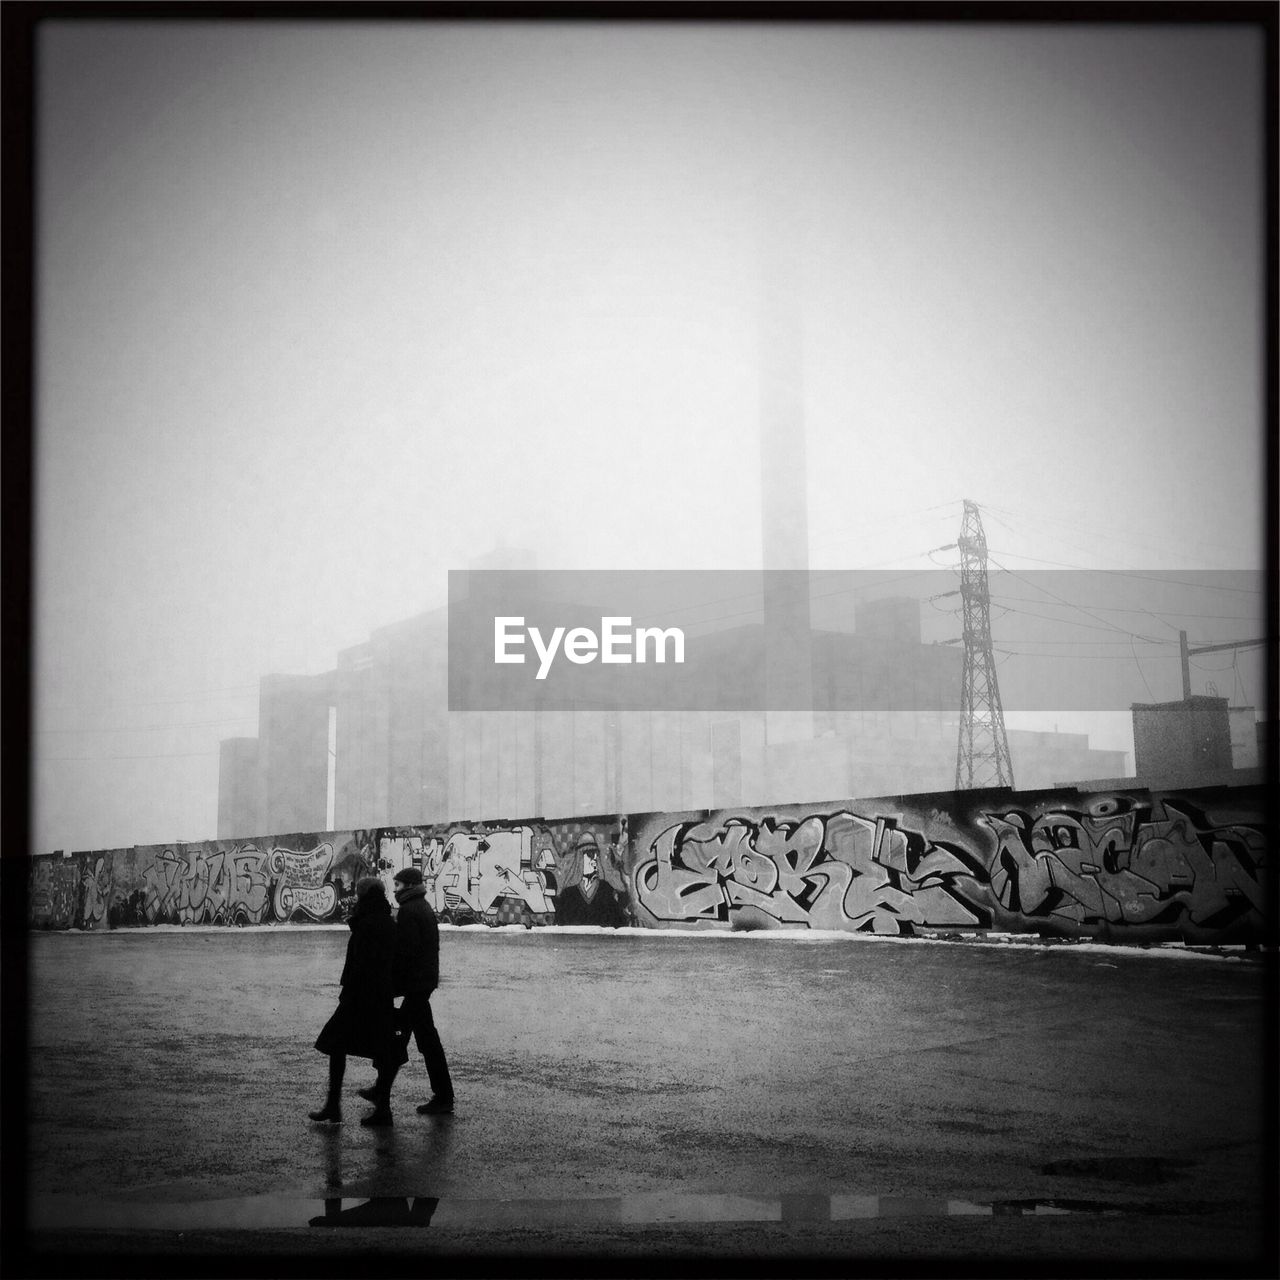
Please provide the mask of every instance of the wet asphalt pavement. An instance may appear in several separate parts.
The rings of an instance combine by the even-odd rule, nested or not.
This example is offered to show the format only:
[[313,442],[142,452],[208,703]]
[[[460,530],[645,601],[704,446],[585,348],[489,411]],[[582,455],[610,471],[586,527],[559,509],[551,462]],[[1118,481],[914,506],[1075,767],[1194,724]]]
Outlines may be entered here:
[[442,930],[443,987],[432,1000],[459,1095],[453,1117],[416,1115],[429,1090],[416,1054],[397,1081],[392,1129],[363,1129],[356,1089],[373,1078],[364,1062],[349,1063],[341,1127],[311,1125],[305,1113],[323,1100],[326,1060],[310,1046],[335,1001],[346,930],[277,928],[32,937],[28,1188],[33,1270],[91,1256],[97,1269],[202,1258],[215,1274],[257,1258],[303,1255],[315,1273],[356,1249],[394,1271],[397,1260],[493,1271],[547,1255],[643,1266],[660,1258],[722,1260],[736,1272],[754,1258],[840,1265],[852,1258],[924,1266],[931,1260],[1055,1259],[1083,1272],[1100,1259],[1176,1272],[1253,1274],[1274,1244],[1266,1204],[1274,1152],[1264,1140],[1270,1010],[1264,965],[1254,959],[1080,947],[1007,946],[808,935],[661,936],[648,931]]

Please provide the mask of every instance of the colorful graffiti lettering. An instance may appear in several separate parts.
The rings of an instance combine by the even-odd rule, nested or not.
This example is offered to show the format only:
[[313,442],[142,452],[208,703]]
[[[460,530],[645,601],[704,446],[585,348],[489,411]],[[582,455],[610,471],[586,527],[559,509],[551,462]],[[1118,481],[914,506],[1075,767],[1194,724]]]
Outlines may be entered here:
[[180,862],[173,850],[164,850],[145,871],[145,910],[148,921],[152,923],[182,923],[178,913],[179,892],[176,884],[179,874]]
[[187,924],[226,923],[230,885],[223,854],[210,851],[202,844],[162,849],[147,873],[146,913],[152,922]]
[[977,870],[958,849],[931,843],[918,832],[900,829],[893,818],[868,819],[844,810],[791,822],[731,817],[719,823],[681,823],[663,830],[651,845],[652,858],[635,868],[636,901],[656,924],[696,923],[735,928],[794,927],[904,934],[917,924],[978,926],[986,923],[986,913],[974,901],[978,888]]
[[1217,825],[1188,802],[1166,799],[1149,806],[1128,798],[1104,797],[1080,809],[1052,808],[1036,814],[1020,810],[982,815],[998,841],[989,879],[992,891],[1006,910],[1034,919],[1048,919],[1079,928],[1187,922],[1203,929],[1223,929],[1251,915],[1261,924],[1263,903],[1260,873],[1265,854],[1262,828],[1248,824]]
[[416,832],[411,831],[404,834],[378,833],[376,858],[373,873],[378,875],[385,885],[389,899],[393,899],[395,875],[401,870],[410,867],[422,869],[424,861],[424,842],[427,838]]
[[428,864],[431,875],[428,892],[444,919],[454,921],[473,919],[494,923],[549,923],[554,916],[554,891],[546,875],[555,865],[550,851],[545,846],[535,852],[534,832],[528,825],[509,828],[473,831],[455,830],[444,842],[437,856],[434,850]]
[[28,924],[39,929],[98,929],[157,925],[234,925],[343,920],[360,876],[378,874],[390,890],[402,867],[421,868],[429,900],[444,924],[732,929],[795,928],[905,935],[920,927],[990,928],[1129,940],[1262,941],[1268,936],[1267,884],[1270,856],[1260,787],[1244,787],[1186,794],[1119,792],[1091,797],[1073,792],[978,792],[680,815],[649,814],[506,823],[465,823],[316,834],[275,840],[133,847],[34,858],[29,875]]
[[270,883],[264,869],[264,858],[261,852],[252,846],[246,846],[226,856],[229,865],[228,920],[239,925],[261,924],[266,918],[270,904]]

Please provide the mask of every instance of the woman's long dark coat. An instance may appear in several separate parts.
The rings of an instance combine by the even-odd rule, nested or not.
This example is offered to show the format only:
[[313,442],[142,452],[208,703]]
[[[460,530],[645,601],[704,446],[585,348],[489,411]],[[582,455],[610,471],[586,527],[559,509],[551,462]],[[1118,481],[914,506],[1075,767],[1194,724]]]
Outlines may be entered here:
[[346,1054],[378,1061],[404,1053],[403,1045],[397,1040],[394,1019],[392,969],[395,951],[396,929],[389,902],[379,894],[368,894],[358,902],[349,919],[351,932],[340,982],[341,990],[337,1009],[322,1030],[315,1044],[316,1049],[325,1054]]

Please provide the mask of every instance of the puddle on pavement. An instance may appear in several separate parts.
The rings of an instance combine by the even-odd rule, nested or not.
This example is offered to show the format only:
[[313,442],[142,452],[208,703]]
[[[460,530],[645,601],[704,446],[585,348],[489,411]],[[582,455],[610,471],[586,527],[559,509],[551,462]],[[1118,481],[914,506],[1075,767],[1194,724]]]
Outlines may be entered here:
[[1083,1178],[1143,1185],[1161,1184],[1179,1176],[1180,1171],[1191,1166],[1194,1162],[1163,1157],[1100,1157],[1060,1160],[1042,1166],[1040,1172],[1045,1175]]
[[36,1231],[91,1229],[185,1230],[389,1227],[439,1227],[494,1228],[518,1226],[567,1226],[826,1221],[913,1217],[990,1216],[1145,1215],[1195,1212],[1200,1207],[1182,1203],[1117,1203],[1099,1200],[1045,1198],[986,1201],[846,1194],[763,1197],[726,1194],[650,1193],[617,1197],[562,1199],[475,1199],[401,1196],[395,1197],[312,1199],[275,1195],[168,1203],[128,1202],[66,1196],[35,1197],[30,1204],[30,1228]]

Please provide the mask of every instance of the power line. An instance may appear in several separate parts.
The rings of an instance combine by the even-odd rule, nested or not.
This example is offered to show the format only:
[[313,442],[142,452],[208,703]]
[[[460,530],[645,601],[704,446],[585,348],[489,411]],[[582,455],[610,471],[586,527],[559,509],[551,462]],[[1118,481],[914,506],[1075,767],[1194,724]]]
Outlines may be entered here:
[[1019,580],[1051,597],[1062,604],[1095,619],[1095,622],[1102,624],[1102,629],[1114,631],[1120,634],[1148,640],[1153,639],[1114,625],[1092,613],[1087,609],[1073,603],[1024,577],[1021,573],[1009,569],[992,558],[996,565]]
[[[1011,642],[1019,645],[1058,646],[1101,648],[1122,646],[1126,648],[1135,638],[1131,636],[1125,640],[1070,639],[1066,638],[1052,639],[1043,639],[1027,637],[1021,637]],[[1160,648],[1176,642],[1170,641],[1143,641]],[[1064,620],[1062,625],[1086,627],[1090,625]]]
[[[1091,629],[1112,632],[1137,639],[1149,644],[1164,645],[1176,642],[1158,638],[1145,636],[1108,624],[1103,619],[1090,623],[1081,622],[1066,618],[1059,618],[1023,609],[1011,609],[1007,612],[1054,622],[1058,625],[1086,629]],[[1069,606],[1078,610],[1078,606]]]
[[[909,523],[914,523],[920,516],[961,505],[962,499],[955,499],[948,502],[907,512],[888,521],[874,521],[873,527],[880,530],[895,529]],[[869,525],[865,523],[861,525],[852,525],[840,526],[834,531],[812,539],[813,546],[819,546],[828,543],[848,541],[860,535]],[[879,535],[872,534],[873,539]]]
[[211,727],[219,727],[231,724],[243,724],[255,719],[255,716],[243,716],[224,720],[131,726],[96,726],[80,728],[44,728],[33,731],[38,735],[61,734],[150,732],[156,731],[193,729]]
[[1240,695],[1240,702],[1247,706],[1249,701],[1247,691],[1242,674],[1240,673],[1238,665],[1239,657],[1239,653],[1237,650],[1233,655],[1234,680],[1239,689]]
[[1132,653],[1132,659],[1137,669],[1147,693],[1149,701],[1154,703],[1155,699],[1146,678],[1137,655],[1133,637],[1130,637],[1130,645]]
[[126,760],[147,760],[216,757],[221,753],[217,751],[209,752],[190,752],[117,755],[81,756],[38,756],[34,757],[46,763],[71,762],[96,762]]
[[[983,508],[997,513],[1002,512],[1014,519],[1034,526],[1053,525],[1089,539],[1090,535],[1087,528],[1082,527],[1078,520],[1067,520],[1037,511],[1034,517],[999,506],[987,503]],[[1109,546],[1113,545],[1118,537],[1123,537],[1127,545],[1152,552],[1157,555],[1165,555],[1169,547],[1161,547],[1144,541],[1130,530],[1109,524],[1105,531],[1092,536],[1095,541]],[[1092,549],[1079,542],[1074,542],[1057,534],[1051,534],[1059,541],[1096,554]],[[1114,556],[1106,556],[1108,560]]]
[[[1093,609],[1102,612],[1133,613],[1142,613],[1161,621],[1169,617],[1207,619],[1227,621],[1260,621],[1259,614],[1239,615],[1230,615],[1215,613],[1210,614],[1186,612],[1175,610],[1160,612],[1141,607],[1106,605],[1086,605],[1073,605],[1069,607]],[[999,599],[1022,601],[1043,604],[1047,602],[1027,597],[1010,596],[1001,593]]]
[[44,704],[50,707],[78,707],[94,706],[103,709],[119,709],[131,707],[143,707],[180,704],[190,702],[216,699],[239,692],[259,691],[259,684],[244,684],[197,692],[173,698],[139,701],[130,700],[115,702],[96,703],[83,700],[60,700]]
[[[1169,578],[1161,574],[1127,570],[1102,570],[1092,567],[1024,555],[1016,552],[1000,550],[1000,554],[1022,559],[1090,573],[1103,573],[1109,576],[1151,580],[1172,585],[1181,585],[1208,590],[1228,591],[1256,595],[1264,594],[1262,588],[1237,587],[1214,583]],[[1015,571],[1001,566],[1005,572],[1018,576]],[[1217,570],[1205,570],[1206,573],[1220,573],[1225,571]]]
[[[1046,534],[1042,536],[1052,537],[1055,542],[1070,546],[1118,565],[1124,564],[1113,555],[1099,553],[1096,549],[1064,537],[1059,533]],[[1078,522],[1069,522],[1041,515],[1037,521],[1027,521],[1027,523],[1044,524],[1052,524],[1069,529],[1075,533],[1081,532]],[[1098,540],[1109,546],[1113,544],[1114,534],[1109,535],[1099,535]],[[994,511],[1005,510],[1005,513],[1020,521],[1025,517],[998,507]],[[1017,531],[996,517],[1006,530],[1017,535]],[[1142,547],[1142,543],[1131,538],[1126,541],[1131,545]],[[1148,546],[1148,550],[1157,550]]]
[[[679,610],[664,614],[661,620],[654,614],[632,620],[638,625],[660,621],[670,622],[693,610],[716,604],[729,604],[739,601],[753,601],[753,607],[696,619],[687,625],[698,625],[760,615],[763,608],[763,593],[758,591],[749,591],[690,604]],[[811,601],[875,590],[914,578],[927,570],[909,570],[889,578],[871,583],[837,587],[827,591],[811,591],[808,597]],[[823,570],[808,570],[810,577],[821,574],[845,574],[873,568],[876,566],[860,566],[853,569]],[[920,551],[917,556],[927,554]]]
[[1214,673],[1223,673],[1235,669],[1238,663],[1238,654],[1233,657],[1231,662],[1225,665],[1219,666],[1212,666],[1193,660],[1195,659],[1189,658],[1190,665],[1199,670]]
[[[1049,659],[1059,662],[1098,661],[1131,662],[1129,653],[1112,654],[1096,653],[1076,653],[1068,654],[1049,652],[1028,652],[1021,649],[1004,649],[1003,651],[1018,656],[1037,659]],[[1153,657],[1157,655],[1150,654],[1144,656]],[[1020,641],[1015,643],[1028,643]]]

